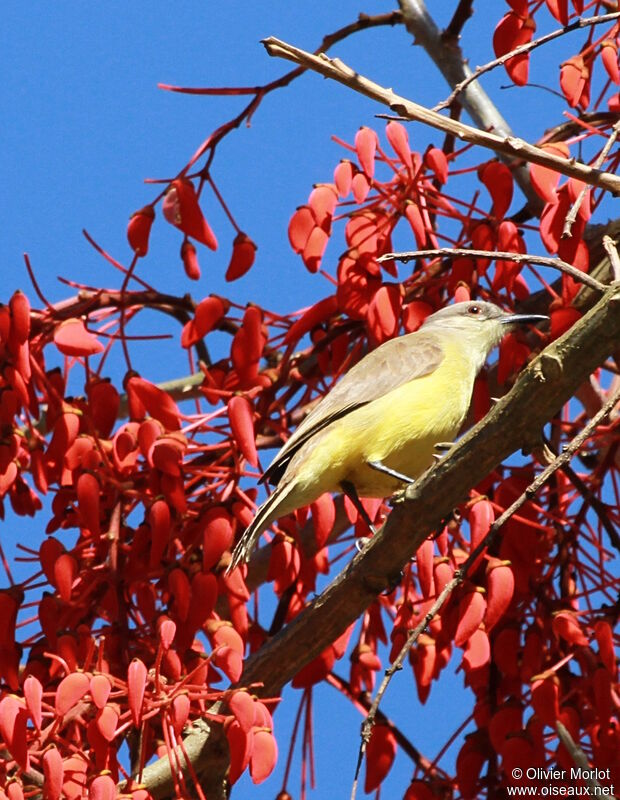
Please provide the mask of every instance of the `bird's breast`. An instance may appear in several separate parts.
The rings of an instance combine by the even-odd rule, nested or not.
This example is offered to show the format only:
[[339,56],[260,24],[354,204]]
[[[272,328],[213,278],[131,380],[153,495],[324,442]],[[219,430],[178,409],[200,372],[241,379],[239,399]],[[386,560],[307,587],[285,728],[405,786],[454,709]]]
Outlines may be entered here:
[[354,410],[315,435],[298,453],[291,464],[301,493],[313,499],[324,491],[339,491],[341,482],[347,480],[354,484],[361,496],[386,497],[403,486],[399,481],[368,466],[369,461],[379,461],[398,472],[415,479],[431,465],[436,444],[453,440],[461,427],[469,406],[476,369],[462,356],[459,347],[445,348],[445,358],[434,372],[405,383],[381,397]]

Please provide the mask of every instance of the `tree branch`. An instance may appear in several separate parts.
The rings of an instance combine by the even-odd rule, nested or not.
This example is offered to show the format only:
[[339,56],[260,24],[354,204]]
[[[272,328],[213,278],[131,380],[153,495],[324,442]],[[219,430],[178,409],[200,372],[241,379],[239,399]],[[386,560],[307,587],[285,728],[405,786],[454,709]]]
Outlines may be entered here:
[[[573,328],[549,345],[524,371],[510,393],[497,403],[486,417],[460,440],[446,458],[433,467],[405,492],[405,499],[394,508],[383,527],[371,542],[315,600],[278,634],[247,660],[240,684],[262,683],[261,695],[274,696],[305,665],[332,643],[388,586],[424,540],[438,527],[445,516],[467,496],[469,489],[480,481],[513,452],[530,443],[544,425],[570,398],[581,383],[618,347],[620,340],[620,285],[616,283]],[[185,741],[197,755],[197,767],[202,771],[207,765],[211,774],[220,774],[224,768],[222,750],[211,751],[208,733],[198,732],[189,735]],[[144,780],[150,788],[152,771],[157,770],[160,779],[154,797],[163,797],[172,784],[161,779],[161,771],[169,767],[158,762],[144,770]]]
[[436,113],[385,88],[364,77],[338,59],[331,59],[323,54],[316,56],[275,38],[271,37],[263,41],[269,55],[287,59],[313,70],[389,107],[403,118],[422,122],[466,142],[482,146],[506,157],[520,159],[543,166],[588,184],[608,190],[614,194],[620,193],[620,177],[593,168],[574,159],[566,159],[548,152],[509,134],[499,135],[474,128]]

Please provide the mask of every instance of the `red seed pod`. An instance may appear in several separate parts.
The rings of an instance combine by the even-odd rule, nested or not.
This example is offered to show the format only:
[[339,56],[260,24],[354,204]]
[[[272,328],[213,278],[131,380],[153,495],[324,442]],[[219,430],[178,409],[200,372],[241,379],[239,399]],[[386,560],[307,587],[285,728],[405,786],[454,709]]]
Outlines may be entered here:
[[247,397],[242,395],[235,395],[228,401],[228,414],[232,432],[235,442],[246,459],[254,468],[258,467],[258,456],[256,448],[255,438],[253,406]]
[[568,4],[568,0],[546,0],[546,4],[548,9],[553,16],[564,26],[568,25],[569,19]]
[[367,127],[362,127],[357,132],[355,138],[355,147],[361,168],[371,180],[374,174],[375,160],[375,156],[377,144],[377,137],[375,132]]
[[59,716],[63,716],[70,710],[75,707],[89,690],[90,684],[90,679],[84,672],[73,672],[66,676],[60,683],[57,688],[55,698],[55,708],[56,712]]
[[189,716],[191,705],[189,696],[185,693],[182,693],[175,696],[170,707],[170,716],[173,728],[177,736],[180,736],[187,722]]
[[302,668],[294,677],[292,681],[293,688],[308,688],[323,681],[332,669],[336,661],[336,657],[333,648],[330,646],[324,650],[316,657]]
[[80,516],[84,527],[95,536],[100,536],[100,498],[101,488],[97,479],[92,473],[84,472],[77,478],[76,491]]
[[111,742],[115,735],[117,727],[118,727],[119,715],[116,709],[113,706],[107,705],[98,712],[96,719],[96,723],[99,731],[103,737],[107,742]]
[[89,689],[93,702],[98,709],[103,708],[106,704],[112,689],[109,679],[105,675],[99,674],[93,676],[90,680],[90,685]]
[[434,312],[429,304],[422,301],[418,301],[414,300],[403,306],[402,315],[402,322],[406,332],[413,332],[419,329],[427,317]]
[[151,229],[155,216],[154,206],[148,205],[133,213],[129,221],[127,229],[127,236],[130,247],[133,249],[137,256],[142,257],[146,255],[148,251],[149,237]]
[[615,678],[617,670],[613,638],[613,633],[611,625],[605,620],[600,620],[595,623],[594,628],[595,637],[598,645],[599,657],[611,676]]
[[389,142],[400,161],[411,170],[413,167],[409,138],[407,130],[402,124],[396,121],[389,121],[386,126],[386,135]]
[[446,183],[448,176],[448,169],[449,167],[447,158],[443,150],[435,147],[429,147],[425,153],[424,158],[424,165],[433,172],[437,181],[442,185]]
[[522,726],[523,709],[521,705],[518,701],[513,700],[500,707],[493,715],[488,725],[490,742],[497,753],[501,752],[504,743],[507,738],[521,732]]
[[340,198],[343,199],[347,197],[351,190],[351,186],[354,173],[354,167],[351,161],[347,160],[341,160],[334,170],[334,181]]
[[180,253],[186,275],[190,280],[199,280],[201,275],[200,264],[199,266],[196,247],[189,241],[185,239],[182,244]]
[[280,534],[278,534],[272,543],[270,559],[267,577],[267,581],[273,581],[275,593],[279,596],[290,586],[296,581],[299,575],[300,567],[300,556],[299,551],[290,538]]
[[514,187],[512,174],[509,168],[501,162],[497,161],[490,161],[480,167],[478,171],[478,177],[489,193],[493,202],[492,215],[497,219],[503,219],[512,201]]
[[241,727],[247,734],[256,723],[256,703],[249,693],[245,691],[236,691],[227,700],[230,709]]
[[428,599],[433,593],[434,586],[433,583],[433,559],[434,545],[432,540],[426,539],[417,550],[416,557],[420,587],[424,599]]
[[12,296],[9,302],[9,308],[11,317],[10,324],[10,340],[15,346],[24,344],[28,339],[30,332],[30,304],[26,295],[18,289]]
[[358,204],[362,204],[366,199],[370,191],[371,185],[366,175],[362,172],[357,172],[353,177],[351,185],[354,201]]
[[[493,46],[495,54],[498,58],[515,49],[520,45],[528,43],[532,39],[536,26],[533,18],[527,15],[522,16],[511,11],[506,14],[498,24],[495,29],[493,37]],[[529,53],[522,53],[507,60],[504,65],[508,74],[516,85],[521,86],[527,84],[529,72]]]
[[426,634],[422,634],[419,638],[417,647],[411,652],[411,659],[417,687],[418,695],[420,702],[425,703],[430,692],[430,687],[434,674],[436,662],[436,645],[434,640]]
[[219,297],[213,296],[209,296],[203,300],[198,304],[194,313],[194,318],[189,321],[183,328],[181,336],[181,345],[186,348],[191,346],[197,342],[217,326],[226,312],[226,307],[224,303]]
[[218,595],[218,583],[215,575],[198,572],[193,577],[191,583],[191,603],[187,619],[187,626],[194,630],[200,628],[211,615],[215,607]]
[[467,593],[461,598],[458,609],[458,623],[454,641],[455,645],[459,647],[463,647],[478,628],[484,617],[486,609],[486,602],[481,592],[473,590]]
[[146,685],[147,673],[146,667],[140,659],[134,658],[128,668],[127,687],[128,685],[128,702],[133,722],[136,727],[140,725],[142,717],[142,711]]
[[560,72],[560,86],[568,104],[572,107],[580,106],[585,109],[589,103],[588,90],[591,75],[589,66],[581,55],[575,55],[562,64]]
[[60,800],[62,793],[62,789],[64,773],[64,768],[61,754],[56,747],[52,746],[44,752],[42,759],[43,772],[45,781],[45,795],[46,800]]
[[29,756],[27,738],[27,725],[28,715],[26,710],[14,695],[6,695],[0,702],[0,734],[13,758],[23,770],[27,770],[29,766]]
[[366,752],[366,774],[364,787],[366,794],[375,791],[381,784],[391,769],[396,754],[397,744],[394,734],[390,728],[385,725],[375,724],[372,729]]
[[[474,503],[469,510],[469,522],[471,534],[470,553],[474,550],[482,540],[486,537],[495,518],[493,507],[488,499],[484,498]],[[484,549],[480,556],[476,561],[471,571],[473,572],[483,559],[485,550]]]
[[399,286],[385,284],[379,288],[369,304],[367,312],[367,322],[369,330],[376,342],[380,343],[397,335],[401,311],[402,299]]
[[150,382],[145,380],[138,376],[133,375],[125,381],[125,388],[136,395],[148,413],[160,422],[167,431],[178,431],[180,427],[180,416],[178,408],[175,402],[169,394]]
[[474,670],[480,669],[489,663],[491,650],[489,640],[485,631],[479,629],[474,631],[472,635],[467,640],[463,657],[463,666],[466,674]]
[[608,39],[601,43],[601,58],[606,72],[613,83],[620,84],[620,72],[618,64],[618,54],[616,42],[612,40]]
[[291,246],[295,253],[302,254],[305,248],[309,238],[316,225],[314,215],[309,206],[299,206],[291,218],[288,228],[288,235]]
[[60,352],[64,355],[75,357],[88,356],[98,354],[104,350],[104,346],[94,335],[87,331],[83,321],[79,319],[73,319],[62,322],[56,329],[54,333],[54,342]]
[[509,562],[502,562],[496,559],[492,559],[487,566],[487,607],[485,617],[485,628],[488,633],[500,619],[509,607],[513,597],[515,584],[514,575]]
[[466,739],[457,756],[456,763],[456,778],[459,791],[464,800],[473,800],[480,790],[480,777],[483,766],[487,758],[486,748],[479,734],[469,734]]
[[310,273],[316,273],[320,267],[322,258],[329,240],[329,235],[321,228],[317,226],[312,230],[301,255],[304,264]]
[[250,757],[252,751],[253,737],[252,733],[246,733],[241,727],[237,721],[233,720],[231,724],[226,727],[226,734],[228,742],[230,754],[230,767],[228,775],[228,780],[231,785],[234,785],[248,765]]
[[53,583],[57,588],[61,598],[66,602],[70,602],[73,585],[78,573],[78,565],[76,559],[68,553],[63,553],[55,560],[53,571],[54,579]]
[[[539,196],[547,203],[554,204],[558,202],[558,197],[556,189],[561,177],[559,173],[547,167],[536,164],[530,164],[530,175],[533,186]],[[551,154],[568,159],[570,155],[568,146],[562,142],[556,143],[547,143],[542,145],[543,149]]]
[[203,570],[206,572],[212,569],[219,561],[223,553],[231,547],[234,535],[230,515],[224,507],[216,507],[208,510],[201,520],[201,525],[203,529]]
[[332,217],[337,204],[338,197],[335,187],[330,184],[318,184],[313,188],[308,200],[308,205],[312,212],[314,217],[315,224],[323,229],[326,233],[330,234]]
[[63,791],[68,800],[76,800],[83,798],[85,793],[86,781],[86,774],[88,767],[88,763],[83,756],[76,755],[68,758],[63,761],[64,770]]
[[261,729],[257,729],[254,733],[251,753],[250,756],[250,773],[252,781],[255,785],[262,783],[269,777],[276,765],[278,752],[277,743],[271,732]]
[[89,800],[116,800],[117,794],[116,784],[110,774],[103,773],[99,775],[91,782],[88,793]]
[[148,513],[148,519],[151,532],[151,546],[149,556],[149,567],[152,569],[159,566],[167,546],[170,539],[171,527],[171,522],[170,509],[166,501],[159,499],[154,502],[151,506]]
[[254,263],[257,246],[245,233],[239,232],[235,238],[233,244],[233,249],[231,257],[225,276],[226,281],[233,281],[241,277],[248,272]]
[[422,213],[416,203],[408,202],[405,208],[405,214],[415,237],[416,245],[421,249],[426,247],[426,227],[424,223],[424,218],[422,217]]
[[589,643],[588,637],[585,636],[579,623],[577,616],[569,611],[560,611],[553,615],[552,628],[556,636],[560,637],[570,644],[587,647]]
[[37,731],[41,731],[42,719],[42,698],[43,688],[41,682],[33,675],[29,675],[25,680],[23,684],[23,691],[24,697],[28,711]]
[[539,718],[544,724],[554,728],[559,715],[559,689],[557,676],[554,675],[546,678],[534,681],[531,689],[532,705]]
[[335,295],[325,298],[309,308],[289,329],[286,334],[283,341],[284,345],[297,341],[317,326],[329,320],[338,311],[337,299]]
[[109,438],[117,418],[120,405],[120,396],[116,388],[107,380],[95,380],[90,381],[87,387],[90,417],[94,425],[95,431],[99,437],[105,439]]
[[425,783],[421,780],[416,780],[411,783],[407,789],[403,798],[403,800],[435,800],[435,796],[430,786]]
[[10,308],[3,303],[0,303],[0,344],[7,344],[9,339],[11,324],[11,315]]
[[336,517],[336,511],[333,497],[328,493],[323,493],[311,506],[311,510],[315,539],[318,549],[324,547],[333,528]]
[[188,236],[195,239],[213,250],[217,250],[217,240],[201,211],[196,193],[193,184],[189,179],[183,178],[172,181],[163,202],[162,211],[165,219]]
[[181,481],[181,472],[184,453],[186,448],[178,439],[171,437],[163,437],[152,446],[147,455],[148,463],[162,472],[161,479],[161,491],[172,506],[177,507],[179,499],[175,494]]
[[3,623],[0,627],[0,648],[13,646],[15,640],[15,634],[17,615],[24,598],[23,592],[15,587],[0,591],[0,619]]
[[181,621],[185,621],[188,615],[190,604],[190,584],[187,575],[183,569],[179,568],[175,568],[168,574],[168,590],[173,599],[172,608],[176,615]]

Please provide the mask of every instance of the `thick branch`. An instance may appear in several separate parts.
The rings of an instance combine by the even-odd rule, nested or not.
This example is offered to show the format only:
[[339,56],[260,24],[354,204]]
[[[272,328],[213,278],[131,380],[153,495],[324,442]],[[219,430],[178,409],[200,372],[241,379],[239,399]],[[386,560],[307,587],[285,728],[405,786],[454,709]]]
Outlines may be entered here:
[[359,74],[338,59],[331,59],[323,54],[316,56],[275,38],[271,37],[263,41],[269,55],[284,58],[309,68],[328,78],[335,80],[362,94],[387,106],[403,118],[422,122],[466,142],[482,146],[504,156],[538,164],[588,184],[608,190],[613,193],[620,193],[620,177],[591,167],[574,159],[566,159],[539,148],[509,134],[503,136],[477,129],[441,115],[398,95],[391,90],[381,86]]
[[[265,696],[274,696],[305,665],[337,638],[374,600],[379,593],[388,587],[422,542],[440,525],[443,518],[466,497],[470,488],[485,477],[510,454],[534,441],[542,428],[572,396],[578,387],[620,344],[620,284],[614,284],[587,314],[569,331],[546,348],[522,374],[510,393],[499,401],[485,418],[460,440],[447,457],[431,469],[406,491],[406,500],[395,507],[384,526],[364,552],[356,557],[322,594],[277,635],[248,659],[240,684],[262,682]],[[204,732],[189,735],[193,751],[200,753],[197,766],[203,770],[207,764],[216,774],[221,768],[218,755],[207,746]],[[164,796],[165,784],[161,783],[156,796]]]

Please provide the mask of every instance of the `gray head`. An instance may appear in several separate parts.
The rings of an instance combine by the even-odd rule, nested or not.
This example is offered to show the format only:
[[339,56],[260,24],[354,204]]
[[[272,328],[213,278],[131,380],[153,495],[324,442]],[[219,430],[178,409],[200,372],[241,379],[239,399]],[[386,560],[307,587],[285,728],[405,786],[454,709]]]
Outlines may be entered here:
[[548,320],[547,316],[532,314],[517,314],[506,312],[494,304],[483,301],[465,301],[448,306],[434,313],[424,321],[423,330],[429,332],[436,331],[449,333],[453,332],[466,341],[477,347],[484,359],[493,348],[499,343],[504,335],[518,325]]

